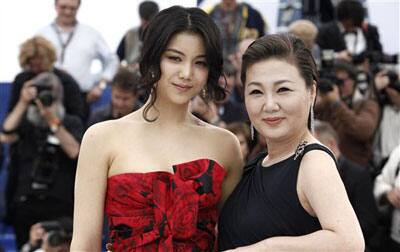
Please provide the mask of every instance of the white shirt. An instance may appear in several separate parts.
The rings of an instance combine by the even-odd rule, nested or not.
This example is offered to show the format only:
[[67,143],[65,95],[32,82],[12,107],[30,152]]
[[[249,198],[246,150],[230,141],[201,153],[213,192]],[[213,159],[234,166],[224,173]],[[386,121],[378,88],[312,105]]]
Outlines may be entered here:
[[[348,52],[353,55],[357,55],[365,51],[367,46],[365,37],[361,28],[356,28],[354,32],[355,33],[347,33],[344,35],[344,39],[346,46]],[[339,30],[344,34],[345,30],[343,26],[339,21]]]
[[[99,32],[89,26],[79,23],[75,27],[72,31],[68,32],[63,31],[56,25],[51,24],[41,29],[38,34],[50,40],[55,47],[57,52],[57,61],[55,66],[64,70],[71,74],[77,81],[81,89],[81,91],[86,92],[93,88],[97,84],[99,80],[103,78],[109,81],[112,79],[117,70],[119,65],[119,61],[115,53],[112,52]],[[102,72],[95,74],[91,72],[91,67],[94,60],[98,59],[102,64]],[[63,49],[63,44],[66,45],[64,52],[64,59],[62,63],[62,57],[61,57]],[[67,42],[70,35],[71,37],[69,43]]]
[[381,155],[384,157],[388,157],[394,148],[400,144],[400,110],[396,109],[393,105],[384,105],[382,113],[382,117],[380,125],[381,137]]
[[[389,159],[383,168],[381,172],[376,178],[374,188],[374,193],[375,199],[379,200],[385,194],[394,188],[400,188],[400,173],[398,173],[396,177],[396,171],[400,164],[400,145],[398,145],[393,151],[390,156]],[[392,217],[391,230],[391,238],[396,242],[400,243],[400,209],[393,209]]]

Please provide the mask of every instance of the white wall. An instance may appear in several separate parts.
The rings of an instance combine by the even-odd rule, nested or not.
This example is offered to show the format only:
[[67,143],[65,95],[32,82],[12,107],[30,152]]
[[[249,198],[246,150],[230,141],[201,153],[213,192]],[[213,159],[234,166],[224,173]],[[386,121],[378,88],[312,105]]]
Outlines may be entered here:
[[[0,82],[5,82],[12,81],[14,77],[20,70],[17,58],[20,44],[25,40],[35,34],[37,30],[51,22],[55,18],[54,0],[2,0],[0,6]],[[82,0],[82,5],[78,14],[78,18],[81,22],[92,26],[101,32],[111,48],[115,51],[119,42],[126,30],[133,26],[138,25],[139,21],[137,10],[138,5],[142,0]],[[368,0],[368,4],[371,23],[378,25],[385,53],[398,53],[400,50],[400,25],[399,21],[400,9],[400,0]],[[269,25],[269,33],[275,32],[277,15],[278,0],[245,0],[260,11]],[[162,9],[173,5],[196,6],[196,0],[156,0]],[[203,6],[219,2],[219,0],[204,0]]]

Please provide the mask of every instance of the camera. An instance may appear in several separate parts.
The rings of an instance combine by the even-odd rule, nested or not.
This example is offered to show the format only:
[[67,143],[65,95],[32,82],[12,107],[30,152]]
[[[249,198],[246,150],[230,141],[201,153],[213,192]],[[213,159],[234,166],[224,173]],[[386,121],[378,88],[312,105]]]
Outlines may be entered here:
[[33,84],[31,85],[37,89],[37,97],[45,107],[47,107],[51,106],[56,99],[53,88],[55,85],[59,85],[59,80],[57,76],[52,73],[48,72],[44,72],[32,79]]
[[71,234],[66,233],[68,232],[62,225],[59,221],[45,221],[40,223],[42,228],[44,229],[47,234],[48,232],[47,238],[48,244],[52,247],[56,247],[70,242],[72,237],[71,238]]
[[343,80],[337,78],[335,74],[330,72],[324,71],[320,71],[320,77],[318,85],[318,90],[323,94],[333,91],[333,86],[335,85],[339,86],[343,85]]
[[55,99],[52,92],[52,88],[47,86],[35,85],[33,86],[37,88],[37,97],[45,107],[48,107],[52,105]]
[[394,71],[389,71],[385,74],[387,75],[389,79],[389,83],[388,87],[395,89],[398,92],[400,92],[400,82],[397,73]]
[[40,223],[41,227],[47,232],[54,231],[58,231],[62,229],[60,223],[57,221],[45,221]]

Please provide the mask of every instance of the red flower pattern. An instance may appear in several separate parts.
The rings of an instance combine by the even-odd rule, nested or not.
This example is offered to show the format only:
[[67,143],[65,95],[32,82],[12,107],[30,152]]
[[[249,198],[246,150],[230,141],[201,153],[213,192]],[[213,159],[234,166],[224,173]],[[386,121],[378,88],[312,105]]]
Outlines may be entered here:
[[106,202],[105,208],[109,223],[109,235],[111,244],[109,246],[113,252],[121,251],[134,252],[155,251],[162,252],[215,251],[215,226],[217,222],[217,205],[221,195],[221,187],[225,174],[224,168],[213,160],[205,159],[198,159],[173,166],[175,174],[160,171],[145,173],[126,173],[113,176],[108,179]]

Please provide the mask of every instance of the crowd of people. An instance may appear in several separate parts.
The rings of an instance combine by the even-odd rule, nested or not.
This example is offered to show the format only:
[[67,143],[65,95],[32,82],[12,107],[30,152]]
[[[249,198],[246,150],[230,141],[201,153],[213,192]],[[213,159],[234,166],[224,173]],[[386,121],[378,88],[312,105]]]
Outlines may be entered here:
[[[21,69],[12,84],[7,115],[1,128],[0,142],[8,145],[8,154],[5,223],[14,227],[17,249],[23,251],[99,251],[105,246],[112,251],[343,251],[400,251],[400,90],[398,55],[387,55],[380,41],[378,28],[366,20],[366,9],[360,0],[327,1],[329,6],[318,1],[299,1],[303,6],[296,19],[283,22],[285,33],[268,34],[267,24],[259,11],[247,3],[234,0],[223,0],[207,10],[175,6],[161,10],[153,0],[139,3],[140,25],[127,31],[114,51],[97,30],[76,20],[81,0],[55,0],[56,19],[21,44],[19,58]],[[112,95],[105,105],[93,109],[93,103],[100,99],[109,85]],[[101,60],[101,73],[91,74],[90,67],[94,60]],[[103,225],[108,224],[108,234],[103,238]]]

